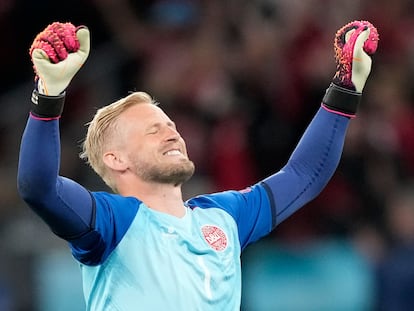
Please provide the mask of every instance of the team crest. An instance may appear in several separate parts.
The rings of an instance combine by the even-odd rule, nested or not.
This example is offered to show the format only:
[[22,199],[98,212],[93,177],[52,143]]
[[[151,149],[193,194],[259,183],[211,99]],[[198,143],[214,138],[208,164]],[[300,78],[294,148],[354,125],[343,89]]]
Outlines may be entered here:
[[227,237],[224,231],[220,228],[216,226],[212,225],[204,225],[201,229],[202,232],[205,240],[210,246],[212,248],[217,251],[222,251],[227,247],[228,241]]

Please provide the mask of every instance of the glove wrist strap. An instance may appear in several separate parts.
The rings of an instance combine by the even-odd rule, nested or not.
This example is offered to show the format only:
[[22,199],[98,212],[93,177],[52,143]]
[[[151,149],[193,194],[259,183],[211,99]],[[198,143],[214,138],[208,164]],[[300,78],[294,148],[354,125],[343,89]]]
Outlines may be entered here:
[[345,115],[351,116],[355,116],[358,107],[361,100],[362,94],[339,86],[333,83],[331,83],[326,92],[321,102],[329,109]]
[[65,98],[65,92],[57,96],[48,96],[40,94],[37,90],[32,91],[31,104],[31,113],[35,116],[41,118],[55,118],[60,117],[63,111],[64,104]]

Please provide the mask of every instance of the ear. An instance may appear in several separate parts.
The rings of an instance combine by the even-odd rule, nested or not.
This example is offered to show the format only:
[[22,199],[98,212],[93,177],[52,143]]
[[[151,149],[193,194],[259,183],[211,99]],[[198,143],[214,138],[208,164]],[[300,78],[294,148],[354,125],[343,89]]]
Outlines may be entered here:
[[123,171],[127,170],[128,166],[127,163],[121,155],[122,154],[112,151],[107,151],[103,156],[103,161],[107,167],[108,166],[111,169],[115,171]]

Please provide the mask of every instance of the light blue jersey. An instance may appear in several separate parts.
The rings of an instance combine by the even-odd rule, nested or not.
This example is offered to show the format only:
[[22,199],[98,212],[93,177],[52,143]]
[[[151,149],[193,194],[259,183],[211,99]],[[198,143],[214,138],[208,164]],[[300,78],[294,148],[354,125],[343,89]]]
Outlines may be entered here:
[[[252,240],[269,233],[272,225],[268,216],[271,212],[268,198],[263,186],[257,185],[242,192],[233,191],[198,197],[187,202],[186,214],[182,219],[152,210],[135,198],[127,198],[106,193],[94,193],[96,204],[96,228],[106,240],[104,252],[100,247],[86,254],[78,249],[73,248],[75,257],[84,261],[86,257],[96,257],[96,253],[104,254],[97,264],[81,264],[85,298],[88,310],[115,310],[119,311],[140,310],[195,310],[205,311],[210,310],[240,310],[241,290],[241,276],[240,257],[242,246],[240,237],[246,245]],[[129,208],[130,220],[121,212]]]

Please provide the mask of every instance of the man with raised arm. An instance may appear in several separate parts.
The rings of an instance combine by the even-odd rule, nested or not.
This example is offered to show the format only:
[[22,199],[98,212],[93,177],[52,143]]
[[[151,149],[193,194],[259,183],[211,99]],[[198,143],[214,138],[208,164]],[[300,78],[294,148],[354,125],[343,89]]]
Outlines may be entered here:
[[267,235],[280,223],[319,194],[333,175],[339,162],[348,125],[356,113],[363,89],[371,69],[371,56],[377,49],[378,34],[374,26],[365,21],[354,21],[339,29],[334,41],[337,70],[319,108],[285,166],[270,176],[242,189],[202,195],[183,201],[181,187],[194,173],[194,164],[188,157],[185,143],[174,123],[147,92],[135,92],[98,110],[90,123],[81,155],[114,192],[92,192],[75,181],[59,175],[60,156],[59,121],[63,111],[66,87],[87,59],[90,47],[88,27],[76,27],[69,23],[53,23],[36,37],[30,50],[36,77],[36,87],[32,94],[30,112],[21,143],[18,172],[18,189],[21,196],[34,212],[42,218],[56,235],[68,242],[74,257],[80,264],[87,310],[116,310],[120,311],[145,310],[215,310],[240,310],[241,296],[241,252],[250,244]]

